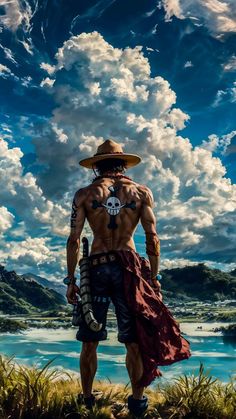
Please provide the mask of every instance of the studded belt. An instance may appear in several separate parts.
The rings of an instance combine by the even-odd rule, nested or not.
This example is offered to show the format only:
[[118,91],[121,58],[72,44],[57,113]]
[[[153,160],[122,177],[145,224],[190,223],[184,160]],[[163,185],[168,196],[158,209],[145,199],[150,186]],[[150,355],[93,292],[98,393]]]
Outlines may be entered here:
[[105,253],[107,254],[92,255],[91,254],[89,258],[90,260],[90,265],[93,266],[97,266],[99,265],[108,263],[118,261],[118,258],[116,254],[112,253]]

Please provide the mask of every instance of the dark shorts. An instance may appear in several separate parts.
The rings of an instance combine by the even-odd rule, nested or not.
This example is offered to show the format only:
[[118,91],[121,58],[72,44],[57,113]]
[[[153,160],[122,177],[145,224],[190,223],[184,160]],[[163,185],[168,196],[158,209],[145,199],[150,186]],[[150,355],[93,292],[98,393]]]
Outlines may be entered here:
[[106,322],[107,318],[107,314],[110,302],[112,301],[115,307],[118,329],[118,341],[122,343],[137,342],[136,334],[135,319],[129,310],[126,303],[124,291],[124,275],[122,266],[116,261],[93,267],[90,270],[90,279],[92,302],[93,311],[96,320],[103,325],[101,330],[98,332],[91,331],[83,319],[76,336],[77,340],[85,342],[90,342],[106,340],[107,338]]

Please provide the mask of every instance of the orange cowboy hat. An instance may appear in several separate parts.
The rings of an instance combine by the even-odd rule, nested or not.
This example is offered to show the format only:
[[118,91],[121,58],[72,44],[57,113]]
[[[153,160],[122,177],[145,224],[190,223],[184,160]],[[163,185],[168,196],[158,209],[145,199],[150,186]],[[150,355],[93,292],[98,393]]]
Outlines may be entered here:
[[141,159],[138,155],[124,153],[122,148],[121,145],[112,140],[107,139],[105,142],[98,146],[97,151],[95,155],[89,158],[84,159],[79,162],[80,165],[87,168],[92,169],[96,162],[107,159],[113,158],[120,159],[124,160],[127,168],[132,167],[140,163]]

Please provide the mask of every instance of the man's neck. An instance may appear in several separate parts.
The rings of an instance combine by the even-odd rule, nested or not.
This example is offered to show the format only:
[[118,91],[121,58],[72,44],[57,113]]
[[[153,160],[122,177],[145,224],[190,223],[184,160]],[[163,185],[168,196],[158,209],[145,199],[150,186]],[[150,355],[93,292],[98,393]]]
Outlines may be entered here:
[[92,181],[98,180],[96,179],[106,178],[117,179],[121,178],[125,178],[130,180],[132,179],[127,176],[123,174],[125,173],[119,172],[115,172],[109,171],[102,174],[103,175],[99,175]]
[[100,176],[108,177],[110,176],[113,177],[119,177],[124,176],[124,173],[120,172],[108,171],[104,173]]

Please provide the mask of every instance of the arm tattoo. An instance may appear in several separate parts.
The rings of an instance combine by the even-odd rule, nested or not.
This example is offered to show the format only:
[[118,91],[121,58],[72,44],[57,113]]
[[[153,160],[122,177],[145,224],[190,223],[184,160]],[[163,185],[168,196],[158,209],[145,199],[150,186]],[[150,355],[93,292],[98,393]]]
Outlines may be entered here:
[[75,228],[76,226],[77,211],[78,209],[75,202],[75,199],[74,199],[72,204],[72,208],[71,215],[70,224],[71,228]]

